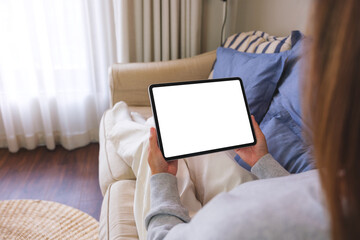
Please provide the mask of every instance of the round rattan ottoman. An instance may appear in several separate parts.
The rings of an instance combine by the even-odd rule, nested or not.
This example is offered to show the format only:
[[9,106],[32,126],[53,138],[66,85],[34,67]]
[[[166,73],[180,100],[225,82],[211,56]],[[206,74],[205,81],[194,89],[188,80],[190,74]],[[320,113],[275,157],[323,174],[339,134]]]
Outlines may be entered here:
[[87,214],[79,210],[59,203],[39,200],[9,200],[7,201],[0,201],[0,239],[52,239],[98,239],[98,222],[93,218]]

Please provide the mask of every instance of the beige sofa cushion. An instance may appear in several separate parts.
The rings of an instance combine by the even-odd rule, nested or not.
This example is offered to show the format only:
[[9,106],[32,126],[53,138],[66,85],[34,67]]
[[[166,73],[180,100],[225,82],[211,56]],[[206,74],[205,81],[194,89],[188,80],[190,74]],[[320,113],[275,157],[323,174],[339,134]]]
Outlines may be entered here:
[[104,197],[101,211],[100,220],[100,230],[99,235],[101,240],[110,240],[108,239],[117,240],[133,240],[138,239],[138,236],[133,211],[134,195],[136,180],[122,180],[114,183],[110,185]]
[[189,58],[168,61],[140,63],[119,63],[111,65],[109,72],[109,76],[111,99],[112,106],[121,100],[132,106],[150,106],[148,94],[148,89],[149,85],[156,83],[175,82],[189,80],[207,79],[216,56],[216,50]]

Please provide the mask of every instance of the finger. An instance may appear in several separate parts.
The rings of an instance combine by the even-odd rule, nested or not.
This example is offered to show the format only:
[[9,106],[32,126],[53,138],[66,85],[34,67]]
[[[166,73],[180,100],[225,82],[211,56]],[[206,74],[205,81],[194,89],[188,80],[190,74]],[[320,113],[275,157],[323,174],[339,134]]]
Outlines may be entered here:
[[156,135],[156,129],[153,127],[151,127],[150,131],[151,135]]
[[155,141],[156,148],[160,149],[159,148],[158,139],[156,128],[153,128],[153,132],[155,140],[154,143]]
[[150,136],[149,140],[150,144],[150,147],[154,149],[155,147],[156,149],[157,143],[157,137],[155,128],[152,127],[150,130]]
[[262,134],[262,132],[257,122],[256,121],[254,116],[252,114],[251,116],[252,122],[254,127],[255,135],[257,136],[261,136]]
[[155,127],[151,127],[151,128],[156,135],[156,128]]
[[235,151],[237,154],[242,153],[249,150],[250,148],[251,150],[251,146],[249,147],[244,147],[236,149],[235,150]]

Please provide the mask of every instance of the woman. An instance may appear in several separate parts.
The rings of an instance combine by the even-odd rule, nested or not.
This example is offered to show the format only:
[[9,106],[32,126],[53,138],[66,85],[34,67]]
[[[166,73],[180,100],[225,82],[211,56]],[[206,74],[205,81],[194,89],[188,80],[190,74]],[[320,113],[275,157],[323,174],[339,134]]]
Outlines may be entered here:
[[204,206],[191,221],[185,208],[181,205],[176,186],[177,161],[166,163],[158,149],[155,130],[151,129],[149,153],[148,161],[153,175],[150,180],[151,188],[151,209],[146,219],[149,239],[301,239],[360,239],[360,165],[358,160],[360,153],[359,143],[360,139],[360,112],[357,106],[360,100],[360,29],[357,25],[360,21],[360,0],[318,0],[315,4],[312,34],[313,38],[308,77],[305,86],[303,106],[304,118],[308,127],[307,135],[312,142],[314,149],[314,155],[318,169],[304,173],[290,176],[267,152],[266,141],[257,123],[253,120],[258,142],[255,146],[236,150],[242,159],[252,166],[252,171],[260,180],[242,184],[228,193],[220,194]]

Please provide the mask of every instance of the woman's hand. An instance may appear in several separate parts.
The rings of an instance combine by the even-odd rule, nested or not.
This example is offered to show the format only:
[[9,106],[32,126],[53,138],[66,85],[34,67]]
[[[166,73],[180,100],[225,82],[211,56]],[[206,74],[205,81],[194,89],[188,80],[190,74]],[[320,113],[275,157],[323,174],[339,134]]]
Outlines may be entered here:
[[157,134],[155,128],[152,127],[150,130],[149,144],[148,153],[148,161],[152,174],[153,175],[159,173],[168,173],[173,175],[176,176],[178,164],[177,160],[168,162],[164,159],[162,154],[158,146],[157,139]]
[[253,146],[236,149],[235,152],[248,164],[252,167],[254,166],[259,159],[268,153],[267,145],[265,137],[255,119],[253,115],[251,115],[251,117],[257,141],[256,145]]

